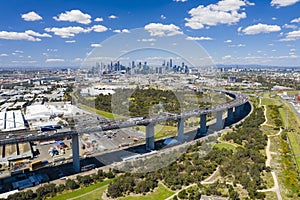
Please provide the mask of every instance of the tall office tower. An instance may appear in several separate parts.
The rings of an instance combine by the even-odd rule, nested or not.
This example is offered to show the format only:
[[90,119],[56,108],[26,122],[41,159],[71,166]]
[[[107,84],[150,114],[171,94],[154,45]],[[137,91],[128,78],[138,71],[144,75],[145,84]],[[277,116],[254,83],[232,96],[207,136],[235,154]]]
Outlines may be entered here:
[[95,74],[96,72],[98,74],[100,71],[100,66],[99,62],[96,62]]
[[120,63],[121,62],[117,61],[117,70],[115,71],[120,71]]
[[169,64],[170,62],[170,68],[172,68],[172,60],[171,58]]

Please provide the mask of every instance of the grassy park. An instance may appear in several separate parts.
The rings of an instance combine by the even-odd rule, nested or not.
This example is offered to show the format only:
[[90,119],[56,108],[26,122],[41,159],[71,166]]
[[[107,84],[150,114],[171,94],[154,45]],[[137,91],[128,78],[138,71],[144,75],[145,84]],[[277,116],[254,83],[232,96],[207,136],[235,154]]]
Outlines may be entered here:
[[108,184],[113,180],[111,179],[110,179],[102,182],[91,185],[87,187],[82,188],[77,190],[60,195],[50,199],[53,200],[63,200],[73,198],[75,198],[81,195],[83,195],[92,191],[97,190],[96,193],[100,192],[100,189],[99,191],[96,189],[101,188],[102,188],[106,186],[107,188]]
[[80,104],[78,105],[81,109],[86,110],[90,112],[92,112],[104,117],[110,119],[119,119],[123,118],[122,116],[118,115],[108,112],[96,109],[97,108],[93,108],[86,105]]
[[136,200],[140,199],[147,200],[163,200],[174,194],[175,192],[172,191],[164,186],[165,185],[159,184],[157,189],[153,192],[142,196],[140,195],[135,196],[131,196],[119,198],[121,200]]
[[231,151],[236,152],[236,147],[234,145],[227,143],[217,143],[219,144],[215,144],[214,147],[221,149],[225,148],[223,149],[233,150]]

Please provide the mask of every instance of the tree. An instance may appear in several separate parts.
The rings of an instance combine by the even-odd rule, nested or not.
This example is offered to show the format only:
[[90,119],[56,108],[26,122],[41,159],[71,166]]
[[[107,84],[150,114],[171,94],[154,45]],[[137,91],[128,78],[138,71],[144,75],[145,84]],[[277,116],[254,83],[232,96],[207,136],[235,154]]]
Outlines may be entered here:
[[76,183],[77,182],[71,179],[67,179],[66,184],[66,188],[69,189],[73,190],[79,188],[79,185]]
[[57,192],[61,193],[65,190],[66,186],[64,184],[60,184],[58,185],[56,191],[57,189]]
[[185,189],[183,190],[178,193],[178,197],[181,199],[186,199],[187,198],[187,194]]

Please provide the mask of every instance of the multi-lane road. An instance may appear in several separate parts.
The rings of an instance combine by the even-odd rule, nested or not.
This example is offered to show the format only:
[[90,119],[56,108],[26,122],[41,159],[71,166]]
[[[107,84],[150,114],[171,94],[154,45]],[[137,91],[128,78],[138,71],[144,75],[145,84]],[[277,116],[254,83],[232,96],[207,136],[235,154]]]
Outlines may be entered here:
[[0,145],[9,144],[13,144],[23,142],[49,140],[67,136],[78,135],[78,134],[96,132],[127,128],[135,126],[146,126],[150,124],[155,124],[171,120],[187,119],[187,118],[199,116],[204,114],[215,113],[221,111],[226,111],[227,109],[236,107],[244,104],[248,101],[248,97],[240,93],[237,93],[225,91],[218,91],[230,96],[234,98],[233,100],[222,104],[195,110],[189,111],[184,112],[180,114],[163,114],[148,118],[145,117],[141,119],[140,118],[134,119],[123,120],[119,120],[111,122],[110,121],[93,126],[82,126],[72,127],[68,129],[64,129],[56,131],[50,131],[46,132],[25,130],[19,131],[4,132],[0,132]]

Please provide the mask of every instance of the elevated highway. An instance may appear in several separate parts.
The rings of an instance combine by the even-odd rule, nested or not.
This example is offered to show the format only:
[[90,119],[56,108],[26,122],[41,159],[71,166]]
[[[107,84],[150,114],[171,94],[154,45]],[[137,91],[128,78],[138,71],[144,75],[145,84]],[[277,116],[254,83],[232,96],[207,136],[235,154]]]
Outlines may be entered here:
[[171,114],[171,113],[155,116],[151,118],[120,120],[112,122],[108,122],[94,127],[81,127],[77,128],[73,127],[68,130],[49,131],[45,132],[25,130],[22,131],[0,132],[0,144],[3,148],[6,145],[26,142],[46,140],[51,140],[68,136],[72,136],[73,165],[76,171],[80,171],[78,135],[82,133],[86,133],[100,131],[105,131],[125,128],[137,126],[146,126],[146,148],[149,150],[155,149],[154,142],[155,141],[154,134],[154,127],[156,124],[170,120],[174,120],[178,121],[178,129],[177,138],[178,142],[183,141],[184,135],[184,120],[193,117],[200,117],[200,123],[199,134],[205,135],[207,133],[206,118],[207,114],[211,114],[216,113],[216,124],[219,130],[224,128],[223,112],[227,110],[227,116],[226,120],[229,122],[234,120],[234,118],[241,116],[244,110],[244,106],[248,101],[248,97],[240,93],[221,90],[214,90],[227,95],[233,98],[233,100],[219,105],[184,112],[180,114]]

